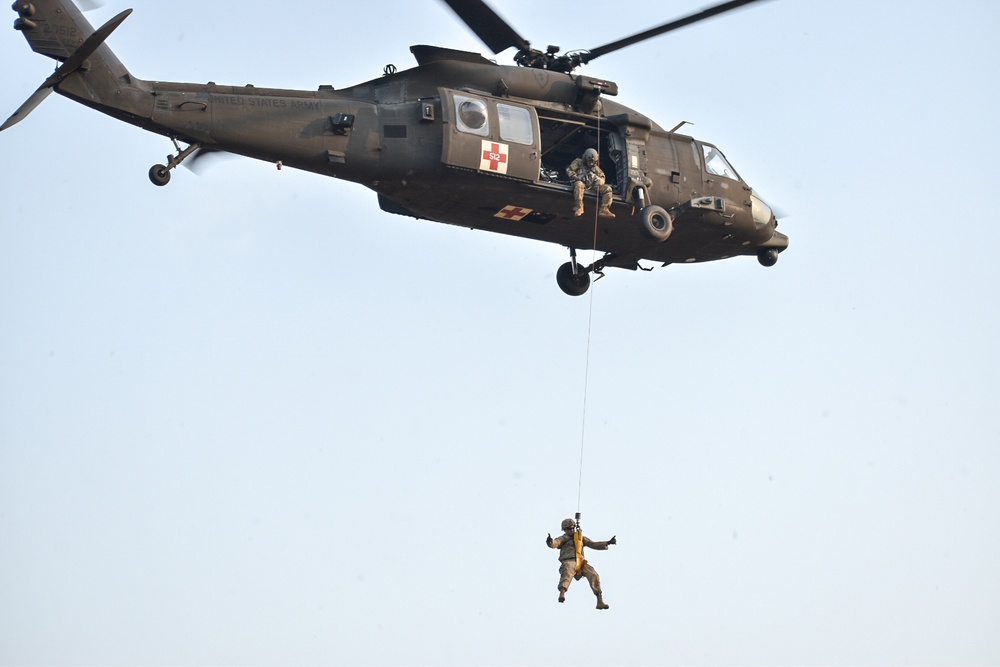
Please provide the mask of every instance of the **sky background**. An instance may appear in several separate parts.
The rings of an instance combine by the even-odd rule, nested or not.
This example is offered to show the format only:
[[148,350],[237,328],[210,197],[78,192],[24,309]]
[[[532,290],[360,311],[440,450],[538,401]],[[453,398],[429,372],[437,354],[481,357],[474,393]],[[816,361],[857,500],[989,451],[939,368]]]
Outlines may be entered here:
[[[636,273],[613,269],[584,298],[565,297],[553,279],[565,248],[385,214],[361,186],[244,159],[223,162],[198,175],[179,169],[167,188],[152,187],[145,172],[173,149],[169,142],[53,95],[0,140],[0,665],[1000,664],[1000,368],[997,71],[1000,66],[1000,3],[772,0],[601,58],[581,71],[617,81],[622,103],[719,146],[748,183],[789,215],[780,222],[791,246],[769,270],[750,257]],[[136,10],[108,42],[139,78],[312,89],[322,83],[342,88],[412,64],[411,43],[487,52],[442,2],[121,2],[114,0],[87,16],[96,26],[130,5]],[[592,48],[707,6],[700,0],[630,2],[493,0],[499,12],[538,47]],[[586,534],[619,544],[591,555],[612,609],[598,613],[584,581],[557,605],[557,558],[543,540],[580,507]],[[0,35],[0,117],[11,114],[53,70],[9,26]]]

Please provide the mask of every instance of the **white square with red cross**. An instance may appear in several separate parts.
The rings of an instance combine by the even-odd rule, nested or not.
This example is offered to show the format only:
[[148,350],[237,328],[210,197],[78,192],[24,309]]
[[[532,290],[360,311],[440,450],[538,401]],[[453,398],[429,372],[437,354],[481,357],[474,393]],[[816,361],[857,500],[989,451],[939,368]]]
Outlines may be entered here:
[[501,174],[507,174],[508,154],[508,145],[494,141],[482,140],[482,153],[480,166],[480,170],[486,171],[490,171]]

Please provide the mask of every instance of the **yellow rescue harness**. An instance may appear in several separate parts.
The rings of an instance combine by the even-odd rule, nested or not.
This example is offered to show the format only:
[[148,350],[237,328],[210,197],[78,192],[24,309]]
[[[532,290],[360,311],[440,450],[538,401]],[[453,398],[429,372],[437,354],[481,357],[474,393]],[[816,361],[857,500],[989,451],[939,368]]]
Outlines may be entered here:
[[587,566],[587,562],[583,556],[583,535],[579,525],[579,521],[577,521],[576,530],[574,533],[573,538],[575,550],[575,558],[576,572],[574,577],[577,581],[583,577],[583,569]]

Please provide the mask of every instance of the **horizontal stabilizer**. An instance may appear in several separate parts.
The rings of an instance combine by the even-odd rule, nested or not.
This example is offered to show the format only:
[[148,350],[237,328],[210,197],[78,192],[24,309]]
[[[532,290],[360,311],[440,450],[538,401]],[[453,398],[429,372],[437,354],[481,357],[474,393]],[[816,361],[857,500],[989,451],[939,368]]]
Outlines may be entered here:
[[0,126],[0,131],[5,130],[21,121],[45,99],[52,91],[52,87],[43,86],[36,90],[34,94],[11,115],[11,117]]
[[132,13],[133,9],[127,9],[117,15],[87,37],[85,41],[76,49],[14,114],[0,127],[0,132],[23,120],[28,114],[44,100],[55,86],[82,66],[86,60],[100,47],[111,33]]

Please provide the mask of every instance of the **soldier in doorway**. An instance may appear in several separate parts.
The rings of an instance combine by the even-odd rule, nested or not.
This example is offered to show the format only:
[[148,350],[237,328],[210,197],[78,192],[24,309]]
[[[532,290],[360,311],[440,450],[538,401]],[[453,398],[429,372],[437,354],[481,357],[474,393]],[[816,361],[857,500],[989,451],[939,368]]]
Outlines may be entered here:
[[550,548],[559,549],[560,571],[560,578],[558,586],[560,603],[565,602],[565,595],[572,580],[586,577],[597,599],[597,610],[608,609],[609,605],[604,602],[599,573],[583,558],[582,551],[583,547],[599,550],[607,550],[610,545],[616,545],[616,535],[606,541],[593,541],[581,534],[574,519],[564,519],[561,525],[564,534],[553,539],[550,533],[545,542]]
[[573,184],[574,206],[573,210],[574,216],[580,217],[584,211],[583,202],[585,190],[589,189],[595,191],[599,195],[600,203],[598,215],[601,217],[614,218],[615,216],[610,210],[613,194],[612,188],[606,184],[606,178],[604,173],[598,165],[598,154],[595,149],[589,148],[584,152],[583,156],[574,160],[565,171]]

